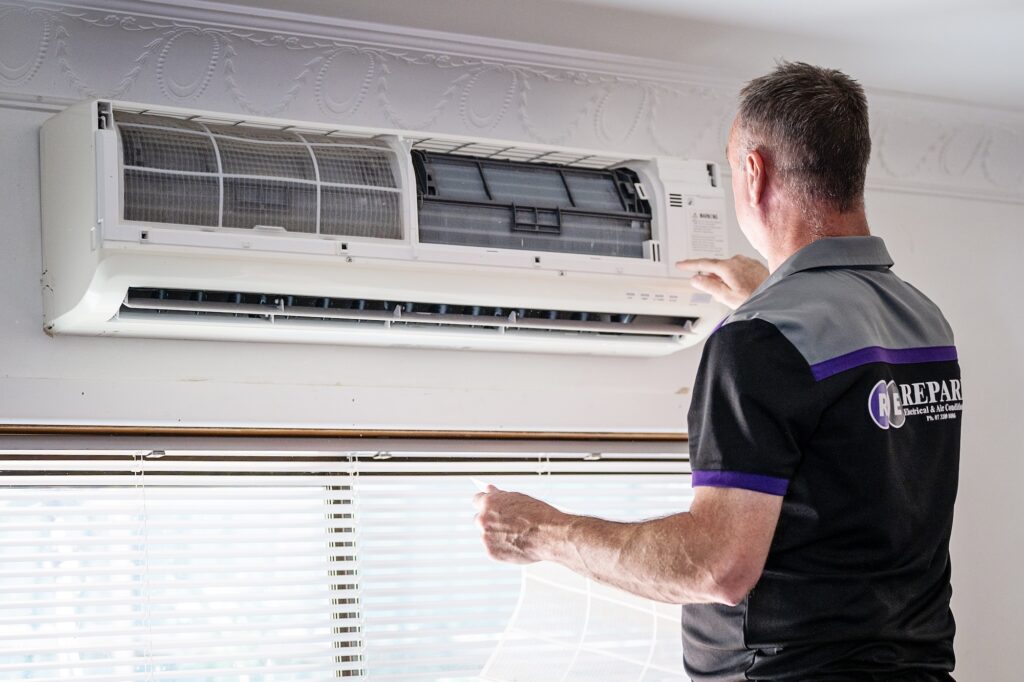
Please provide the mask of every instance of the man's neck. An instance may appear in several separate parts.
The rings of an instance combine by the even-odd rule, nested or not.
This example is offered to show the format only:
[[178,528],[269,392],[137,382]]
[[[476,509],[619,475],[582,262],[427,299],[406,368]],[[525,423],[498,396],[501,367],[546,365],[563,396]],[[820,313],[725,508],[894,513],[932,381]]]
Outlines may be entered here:
[[773,272],[792,255],[809,244],[822,238],[856,236],[871,236],[863,207],[845,213],[831,212],[822,215],[818,220],[810,221],[801,211],[786,217],[779,221],[779,227],[772,231],[775,238],[770,246],[770,251],[766,255],[769,271]]

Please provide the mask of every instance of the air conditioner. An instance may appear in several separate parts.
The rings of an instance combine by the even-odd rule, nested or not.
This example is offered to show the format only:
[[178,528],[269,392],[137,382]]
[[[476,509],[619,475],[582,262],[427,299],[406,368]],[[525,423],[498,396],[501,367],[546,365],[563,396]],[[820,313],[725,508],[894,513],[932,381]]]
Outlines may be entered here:
[[694,288],[673,263],[689,256],[725,256],[724,198],[715,164],[406,131],[339,126],[228,115],[100,100],[78,103],[43,123],[41,138],[45,327],[49,333],[631,355],[664,355],[696,342],[710,331],[726,311]]

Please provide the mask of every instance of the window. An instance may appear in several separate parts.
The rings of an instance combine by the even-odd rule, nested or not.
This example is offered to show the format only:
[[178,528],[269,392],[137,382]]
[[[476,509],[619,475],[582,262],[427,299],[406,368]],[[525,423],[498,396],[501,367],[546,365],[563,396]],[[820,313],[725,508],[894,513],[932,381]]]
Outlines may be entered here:
[[541,497],[566,509],[618,519],[638,519],[680,511],[689,505],[688,465],[680,455],[492,452],[221,452],[182,450],[0,452],[3,487],[0,492],[0,679],[179,680],[190,682],[320,680],[332,677],[374,680],[475,680],[498,645],[516,609],[522,582],[521,568],[492,562],[482,551],[470,501],[476,478]]

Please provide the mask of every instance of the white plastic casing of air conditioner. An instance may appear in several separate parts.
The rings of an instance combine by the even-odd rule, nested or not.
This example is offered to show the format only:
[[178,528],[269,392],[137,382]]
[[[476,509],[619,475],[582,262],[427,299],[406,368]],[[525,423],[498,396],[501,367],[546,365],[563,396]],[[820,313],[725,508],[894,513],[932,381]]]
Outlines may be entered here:
[[[689,274],[675,268],[675,262],[688,257],[726,257],[724,197],[716,164],[407,131],[342,126],[229,115],[93,99],[72,106],[45,122],[41,131],[41,163],[45,330],[57,334],[341,344],[649,356],[669,354],[701,340],[727,312],[689,285]],[[111,111],[135,112],[237,125],[349,135],[385,141],[398,152],[402,240],[128,221],[123,218],[123,159]],[[506,157],[587,167],[625,166],[636,172],[651,206],[653,243],[644,259],[422,243],[418,239],[416,180],[409,149],[413,149],[457,149],[456,153],[487,155],[501,149]],[[480,322],[457,316],[403,314],[401,304],[388,313],[312,315],[307,311],[288,315],[284,295],[500,308],[501,316]],[[130,308],[129,288],[266,293],[271,310],[179,302],[165,310]],[[689,319],[676,330],[566,322],[548,324],[516,318],[516,309],[602,313],[658,320]]]

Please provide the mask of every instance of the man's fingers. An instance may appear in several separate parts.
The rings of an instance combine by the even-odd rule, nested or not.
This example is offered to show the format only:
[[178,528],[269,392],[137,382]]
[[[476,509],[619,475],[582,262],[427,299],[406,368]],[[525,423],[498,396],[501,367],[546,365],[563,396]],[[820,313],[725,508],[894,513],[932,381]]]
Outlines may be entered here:
[[721,259],[713,258],[692,258],[682,260],[675,263],[681,268],[694,270],[701,269],[709,265],[721,262]]
[[721,300],[721,298],[732,292],[731,289],[718,277],[714,275],[704,275],[698,274],[692,278],[691,283],[694,288],[700,291],[710,294],[717,299]]
[[709,274],[727,287],[729,291],[729,298],[720,298],[716,292],[721,293],[721,288],[715,286],[715,282],[704,281],[702,287],[699,281],[699,277],[695,276],[692,282],[696,288],[715,295],[721,301],[734,308],[746,300],[769,275],[768,271],[760,261],[741,255],[736,255],[728,259],[715,259],[711,258],[691,259],[677,262],[677,268],[689,270],[696,270],[704,274]]
[[695,259],[687,259],[676,262],[676,267],[684,270],[699,271],[705,271],[710,272],[721,267],[721,259],[703,258],[697,258]]
[[678,268],[712,274],[731,288],[735,287],[734,265],[731,259],[726,260],[706,258],[699,259],[690,259],[677,262]]
[[474,495],[472,500],[474,506],[477,510],[481,510],[485,502],[486,497],[488,493],[484,492],[479,492]]

